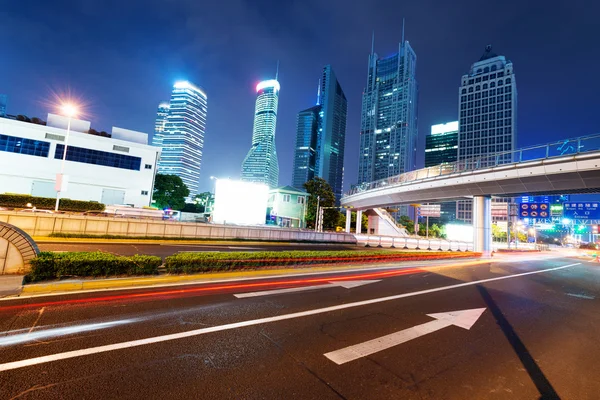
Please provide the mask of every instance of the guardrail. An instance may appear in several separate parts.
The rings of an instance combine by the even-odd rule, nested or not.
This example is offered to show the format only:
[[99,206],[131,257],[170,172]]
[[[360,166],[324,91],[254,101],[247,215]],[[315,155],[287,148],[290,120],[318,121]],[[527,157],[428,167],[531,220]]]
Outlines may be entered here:
[[462,172],[471,171],[515,163],[540,160],[595,151],[600,151],[600,134],[587,136],[564,140],[505,152],[501,152],[483,156],[421,169],[408,172],[376,181],[353,186],[352,188],[344,197],[374,189],[441,176]]
[[[390,248],[398,248],[408,250],[453,251],[473,251],[473,243],[468,241],[450,241],[443,239],[436,238],[406,237],[399,237],[363,234],[355,235],[358,244],[367,247]],[[546,244],[524,243],[518,243],[516,247],[514,243],[510,245],[512,249],[524,249],[546,251],[550,250],[550,246]],[[492,242],[492,249],[494,251],[503,248],[508,248],[507,242]]]

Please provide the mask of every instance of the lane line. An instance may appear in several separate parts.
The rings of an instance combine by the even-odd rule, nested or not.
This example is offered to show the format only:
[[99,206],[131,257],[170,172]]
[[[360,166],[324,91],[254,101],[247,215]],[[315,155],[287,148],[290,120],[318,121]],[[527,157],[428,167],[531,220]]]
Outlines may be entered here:
[[342,287],[348,289],[366,285],[368,284],[380,282],[382,280],[353,280],[347,281],[330,282],[325,284],[299,287],[269,290],[263,291],[233,294],[237,298],[245,298],[265,296],[298,292],[305,291],[312,291],[322,289],[337,287]]
[[558,267],[474,281],[408,293],[361,301],[282,315],[238,322],[223,325],[183,332],[101,346],[38,357],[0,364],[0,372],[61,360],[106,352],[185,338],[211,333],[291,319],[309,316],[346,309],[380,303],[415,296],[449,290],[468,286],[548,272],[560,270],[580,265],[582,263],[575,263]]

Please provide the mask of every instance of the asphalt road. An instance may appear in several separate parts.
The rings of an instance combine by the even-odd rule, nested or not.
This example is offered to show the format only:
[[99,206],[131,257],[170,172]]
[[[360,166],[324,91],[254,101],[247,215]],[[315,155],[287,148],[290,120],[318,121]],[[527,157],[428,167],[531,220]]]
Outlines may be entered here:
[[[370,271],[161,288],[40,297],[0,302],[0,399],[408,399],[598,399],[600,391],[600,303],[600,265],[576,258],[506,258],[478,266]],[[294,292],[237,298],[234,294],[294,288]],[[356,287],[342,282],[372,281]],[[439,314],[471,309],[466,313]],[[312,290],[299,290],[310,285]]]
[[133,255],[138,254],[153,255],[163,257],[169,256],[178,252],[204,252],[259,251],[304,250],[361,250],[366,248],[362,246],[338,244],[313,244],[295,243],[291,244],[285,243],[261,243],[227,242],[204,244],[200,243],[196,244],[175,244],[169,243],[155,244],[133,243],[63,243],[57,242],[51,243],[37,243],[41,251],[102,251],[120,255]]

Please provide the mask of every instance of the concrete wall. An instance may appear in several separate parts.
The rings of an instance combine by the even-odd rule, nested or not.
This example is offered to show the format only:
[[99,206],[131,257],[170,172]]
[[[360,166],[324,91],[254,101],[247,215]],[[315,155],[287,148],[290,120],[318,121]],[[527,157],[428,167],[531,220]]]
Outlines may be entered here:
[[0,237],[0,275],[7,274],[16,274],[25,273],[29,266],[25,267],[22,255],[16,247],[6,239]]
[[333,242],[356,244],[355,236],[345,233],[321,233],[303,230],[259,227],[250,227],[169,221],[159,221],[117,218],[88,217],[80,215],[64,215],[38,214],[11,212],[0,212],[0,221],[17,226],[32,236],[47,236],[53,233],[61,233],[99,235],[148,236],[167,238],[195,238],[265,240]]

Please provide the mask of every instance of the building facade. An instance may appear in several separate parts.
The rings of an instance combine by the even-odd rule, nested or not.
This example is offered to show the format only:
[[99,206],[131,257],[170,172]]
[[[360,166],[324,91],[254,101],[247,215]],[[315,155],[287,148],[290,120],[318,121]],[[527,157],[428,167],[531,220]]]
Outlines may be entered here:
[[275,143],[275,136],[280,85],[276,79],[259,82],[256,88],[257,96],[255,110],[251,150],[250,149],[242,164],[242,170],[241,177],[243,181],[261,183],[268,185],[270,189],[277,187],[279,175],[279,169]]
[[269,197],[267,205],[267,224],[291,228],[306,228],[306,223],[305,219],[307,200],[309,195],[306,191],[297,189],[290,186],[277,188],[269,190]]
[[[480,59],[472,65],[468,73],[462,76],[459,92],[459,124],[458,147],[458,162],[467,162],[473,159],[478,159],[478,165],[482,167],[498,162],[503,163],[513,162],[513,155],[508,152],[516,150],[517,124],[517,90],[513,64],[504,57],[493,53],[491,46],[487,46],[484,53]],[[472,215],[472,201],[459,201],[457,205],[457,218],[470,223]],[[507,152],[498,158],[494,153]]]
[[426,137],[425,154],[425,167],[430,167],[442,164],[456,162],[458,154],[458,121],[454,121],[443,124],[439,124],[431,126],[431,133]]
[[153,137],[153,145],[161,148],[162,152],[158,167],[158,173],[175,175],[179,176],[188,188],[190,192],[189,198],[193,198],[199,191],[199,183],[206,127],[207,111],[207,97],[204,91],[200,88],[187,81],[175,82],[168,108],[163,103],[163,107],[159,107],[155,127],[159,129]]
[[75,200],[96,201],[108,205],[131,205],[137,207],[150,206],[151,194],[157,161],[161,150],[148,145],[148,134],[114,127],[111,134],[97,132],[89,127],[91,122],[73,119],[67,139],[67,118],[49,113],[46,125],[0,117],[0,193],[13,193],[55,198],[57,194],[55,188],[57,175],[60,171],[65,144],[67,144],[66,160],[64,170],[68,183],[61,193],[61,197]]
[[417,112],[418,88],[416,78],[416,55],[408,41],[403,40],[399,45],[398,52],[382,59],[372,51],[369,57],[367,85],[363,92],[362,105],[358,183],[366,183],[382,179],[416,169],[416,150],[418,134],[417,125]]
[[316,177],[324,178],[331,186],[338,202],[342,196],[343,188],[343,169],[347,113],[347,99],[331,66],[328,65],[324,67],[318,90],[317,105],[299,113],[298,117],[294,163],[292,183],[298,189],[302,189],[304,183]]
[[0,95],[0,117],[2,117],[6,116],[7,97],[7,95],[1,94]]
[[168,102],[161,102],[158,107],[157,112],[157,116],[155,122],[155,127],[154,134],[152,140],[152,144],[158,147],[162,147],[162,141],[164,133],[170,106]]
[[[432,125],[430,135],[426,136],[425,157],[425,167],[433,167],[444,164],[456,162],[458,153],[458,121],[452,121],[447,123]],[[439,218],[430,218],[430,223],[446,223],[456,220],[456,201],[441,203],[440,208],[441,213]]]

